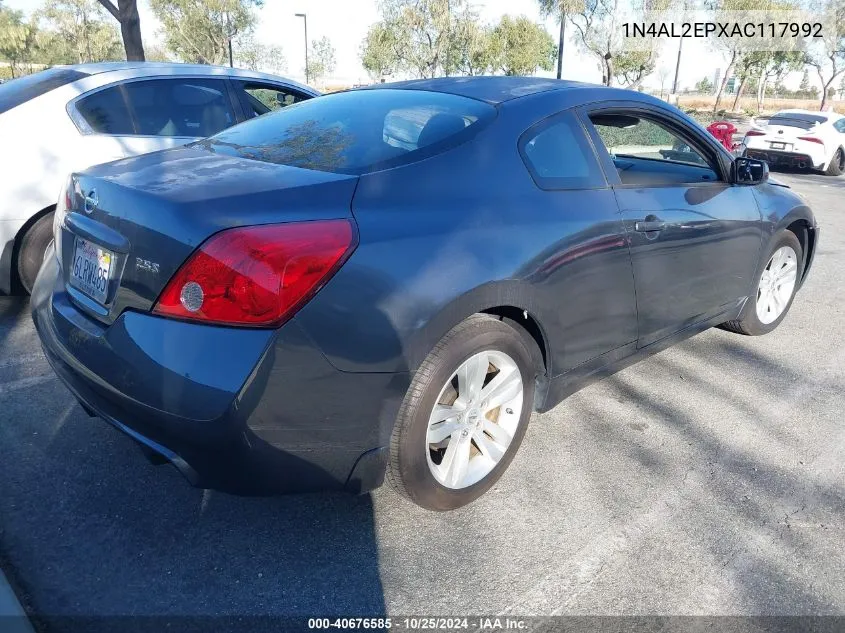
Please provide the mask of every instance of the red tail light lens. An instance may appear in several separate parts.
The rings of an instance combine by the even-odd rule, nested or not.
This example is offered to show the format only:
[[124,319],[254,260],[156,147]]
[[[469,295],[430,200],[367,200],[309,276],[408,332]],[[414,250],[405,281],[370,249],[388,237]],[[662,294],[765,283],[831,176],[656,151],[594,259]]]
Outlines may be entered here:
[[748,130],[750,131],[746,132],[746,136],[764,136],[766,132],[755,130]]
[[805,136],[801,136],[803,137],[798,137],[798,140],[801,140],[815,143],[823,145],[823,140],[817,137]]
[[211,237],[187,260],[168,283],[154,307],[154,312],[161,315],[218,324],[254,326],[274,326],[282,323],[315,294],[342,265],[357,244],[352,222],[345,220],[330,220],[245,227],[226,230]]

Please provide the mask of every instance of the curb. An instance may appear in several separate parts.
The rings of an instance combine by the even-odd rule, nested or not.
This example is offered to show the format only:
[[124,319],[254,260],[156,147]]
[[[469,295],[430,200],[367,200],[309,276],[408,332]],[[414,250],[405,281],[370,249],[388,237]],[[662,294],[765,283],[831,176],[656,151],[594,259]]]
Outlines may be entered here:
[[0,629],[5,633],[33,633],[33,629],[28,619],[24,610],[2,571],[0,569]]

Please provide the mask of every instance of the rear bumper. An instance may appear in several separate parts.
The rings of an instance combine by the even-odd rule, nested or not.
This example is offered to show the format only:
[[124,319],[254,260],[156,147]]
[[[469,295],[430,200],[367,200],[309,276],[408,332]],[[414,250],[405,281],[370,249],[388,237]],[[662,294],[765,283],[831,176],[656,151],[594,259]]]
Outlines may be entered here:
[[774,151],[767,149],[746,148],[745,152],[745,156],[765,161],[771,165],[784,167],[807,168],[822,169],[825,165],[825,160],[823,156],[814,156],[809,154],[801,153]]
[[86,408],[176,466],[193,485],[239,494],[267,494],[341,488],[364,491],[382,484],[385,462],[385,445],[408,379],[405,375],[344,373],[334,369],[293,320],[277,331],[211,327],[159,318],[145,313],[125,312],[108,328],[79,312],[65,291],[55,256],[51,253],[41,270],[31,299],[33,318],[46,355],[55,372]]

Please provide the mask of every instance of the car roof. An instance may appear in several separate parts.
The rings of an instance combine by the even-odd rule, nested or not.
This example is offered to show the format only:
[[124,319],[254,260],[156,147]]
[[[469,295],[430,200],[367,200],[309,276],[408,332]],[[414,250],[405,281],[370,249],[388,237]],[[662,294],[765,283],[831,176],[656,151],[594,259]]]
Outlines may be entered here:
[[281,81],[315,95],[320,93],[315,89],[285,77],[262,72],[224,66],[219,66],[200,64],[191,64],[172,62],[124,61],[126,62],[110,62],[88,63],[60,66],[55,67],[73,70],[91,76],[119,72],[136,76],[163,74],[184,74],[222,75],[255,79],[261,79],[277,82]]
[[362,89],[409,89],[448,93],[480,100],[495,105],[514,99],[554,90],[562,90],[595,89],[596,85],[572,81],[520,76],[477,76],[473,77],[446,77],[379,84],[368,86]]

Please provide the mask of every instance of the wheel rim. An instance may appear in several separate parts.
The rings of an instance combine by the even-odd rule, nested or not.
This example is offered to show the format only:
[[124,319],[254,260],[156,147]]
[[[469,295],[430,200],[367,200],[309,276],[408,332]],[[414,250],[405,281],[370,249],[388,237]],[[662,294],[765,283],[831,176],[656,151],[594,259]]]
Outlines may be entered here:
[[837,153],[836,157],[838,166],[840,171],[845,171],[845,154],[840,147]]
[[756,304],[757,317],[762,324],[769,324],[773,322],[783,314],[793,293],[797,277],[797,254],[790,246],[782,246],[774,252],[762,274],[758,288]]
[[523,406],[523,380],[518,367],[511,357],[501,351],[485,351],[474,355],[461,364],[442,388],[428,421],[425,447],[428,464],[432,474],[441,485],[453,489],[466,488],[480,481],[491,472],[507,452],[519,425]]

